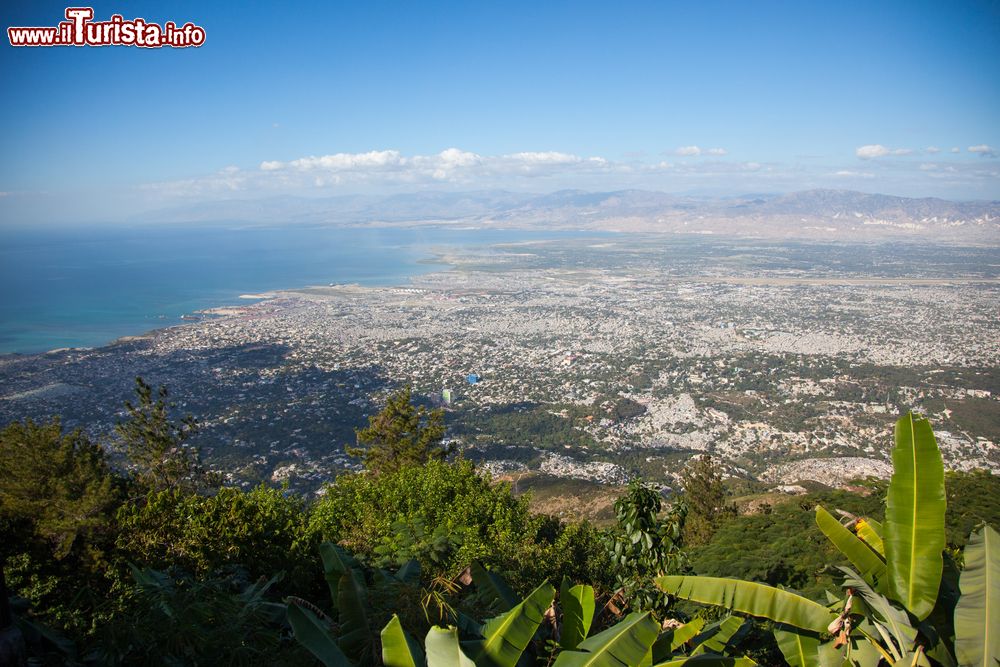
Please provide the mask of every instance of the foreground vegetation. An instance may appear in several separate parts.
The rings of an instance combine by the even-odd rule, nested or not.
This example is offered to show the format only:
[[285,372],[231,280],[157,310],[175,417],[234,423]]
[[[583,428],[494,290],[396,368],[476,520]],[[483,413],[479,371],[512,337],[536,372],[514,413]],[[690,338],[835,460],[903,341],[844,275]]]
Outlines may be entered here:
[[606,528],[534,514],[507,484],[496,484],[443,447],[441,413],[415,408],[406,392],[395,395],[358,438],[367,473],[342,475],[314,503],[264,485],[247,491],[219,486],[187,441],[198,425],[192,419],[175,420],[167,395],[138,380],[136,397],[112,442],[98,444],[53,422],[10,424],[0,434],[0,561],[19,630],[37,664],[312,664],[316,658],[329,665],[551,664],[561,665],[780,664],[987,664],[999,654],[996,637],[976,636],[977,628],[1000,624],[992,614],[1000,605],[1000,542],[985,522],[1000,525],[1000,479],[982,472],[945,475],[928,422],[911,417],[899,421],[892,484],[869,483],[867,495],[825,491],[740,515],[728,498],[726,486],[709,459],[685,471],[686,494],[667,506],[653,489],[635,483],[614,503],[615,523]]

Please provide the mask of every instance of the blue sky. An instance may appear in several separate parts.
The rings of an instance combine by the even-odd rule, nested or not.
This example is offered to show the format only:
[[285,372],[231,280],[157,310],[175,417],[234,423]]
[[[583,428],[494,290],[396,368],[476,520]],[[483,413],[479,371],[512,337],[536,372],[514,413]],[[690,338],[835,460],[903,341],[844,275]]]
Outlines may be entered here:
[[[639,188],[717,194],[837,187],[915,196],[1000,200],[1000,3],[848,2],[479,2],[155,3],[95,2],[97,20],[118,13],[159,23],[192,21],[207,30],[206,45],[196,49],[0,47],[0,73],[3,89],[0,177],[0,218],[112,218],[148,208],[223,198],[289,194],[320,196],[357,192],[503,188],[526,190]],[[63,17],[64,3],[6,3],[0,11],[5,26],[56,25]]]

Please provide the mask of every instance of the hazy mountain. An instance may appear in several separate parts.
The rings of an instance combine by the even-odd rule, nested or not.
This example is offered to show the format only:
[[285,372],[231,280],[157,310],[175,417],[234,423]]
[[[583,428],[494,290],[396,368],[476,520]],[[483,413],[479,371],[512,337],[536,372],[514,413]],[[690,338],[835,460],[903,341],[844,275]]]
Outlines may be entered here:
[[159,211],[142,217],[147,222],[303,223],[345,225],[384,225],[457,224],[490,227],[534,227],[799,238],[842,240],[931,238],[957,242],[1000,243],[1000,202],[960,202],[931,198],[911,198],[837,190],[813,190],[784,194],[757,194],[720,198],[693,197],[641,190],[598,192],[564,190],[546,194],[517,193],[508,191],[426,192],[382,196],[350,195],[323,198],[279,197],[249,200],[225,200]]

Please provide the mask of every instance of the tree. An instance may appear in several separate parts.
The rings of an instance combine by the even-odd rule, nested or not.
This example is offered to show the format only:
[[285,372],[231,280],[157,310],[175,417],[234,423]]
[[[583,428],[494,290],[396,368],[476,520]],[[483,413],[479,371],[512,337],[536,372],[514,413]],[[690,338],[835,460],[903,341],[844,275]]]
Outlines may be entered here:
[[116,489],[102,449],[79,430],[64,434],[58,417],[47,424],[38,425],[31,421],[11,423],[0,432],[0,515],[4,522],[29,523],[33,534],[50,544],[54,557],[60,558],[69,553],[78,537],[99,529],[107,523],[110,510],[116,501]]
[[627,603],[635,610],[665,611],[670,601],[653,585],[653,577],[679,571],[686,565],[686,558],[681,548],[681,537],[687,511],[683,503],[672,504],[666,517],[659,517],[662,505],[658,491],[634,480],[624,495],[617,500],[614,507],[619,527],[611,542],[611,558],[616,570],[616,583]]
[[114,509],[120,498],[118,479],[109,468],[102,449],[79,430],[64,434],[60,421],[55,419],[44,425],[29,421],[12,423],[0,431],[0,563],[11,591],[25,599],[44,621],[65,629],[80,631],[88,628],[106,589],[103,577],[107,557],[113,547]]
[[451,576],[475,559],[490,565],[524,568],[526,563],[534,566],[548,564],[540,555],[539,535],[544,521],[530,512],[527,499],[514,497],[509,484],[492,484],[489,479],[478,474],[470,461],[463,460],[455,463],[432,461],[423,466],[409,466],[379,475],[344,474],[326,487],[323,496],[313,507],[309,517],[312,533],[348,548],[362,560],[384,566],[403,563],[415,556],[429,574]]
[[726,491],[721,474],[708,454],[695,459],[689,464],[681,475],[684,499],[688,507],[688,513],[685,525],[685,540],[688,545],[695,546],[708,543],[715,531],[724,520],[735,515],[735,508],[725,506]]
[[152,387],[137,376],[135,389],[138,400],[137,405],[127,400],[125,406],[129,419],[116,425],[115,431],[127,456],[136,470],[136,480],[149,491],[160,491],[178,488],[189,490],[205,485],[207,481],[198,450],[187,443],[198,427],[195,419],[190,416],[185,417],[178,423],[171,421],[169,414],[174,405],[167,402],[168,396],[167,387],[160,385],[154,400]]
[[116,543],[117,553],[122,560],[172,572],[183,570],[197,577],[213,576],[237,568],[245,570],[251,580],[283,572],[287,575],[283,583],[289,588],[312,585],[312,544],[306,536],[306,510],[302,498],[262,485],[248,491],[230,487],[222,487],[210,495],[186,493],[176,489],[148,494],[143,503],[128,503],[120,508],[116,517],[120,531]]
[[432,460],[442,460],[452,452],[452,448],[441,445],[445,433],[443,409],[427,410],[424,406],[417,407],[413,404],[411,388],[407,387],[390,395],[384,408],[377,414],[369,417],[369,426],[357,431],[358,448],[348,448],[348,454],[362,457],[366,468],[375,474],[392,472],[409,465],[420,465]]

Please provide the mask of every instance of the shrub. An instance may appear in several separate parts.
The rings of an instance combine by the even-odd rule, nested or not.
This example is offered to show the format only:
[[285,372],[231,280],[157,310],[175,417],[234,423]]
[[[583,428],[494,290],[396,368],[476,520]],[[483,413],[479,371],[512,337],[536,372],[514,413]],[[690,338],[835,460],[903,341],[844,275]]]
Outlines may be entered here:
[[123,505],[118,514],[120,531],[116,546],[120,559],[159,569],[171,568],[183,570],[198,576],[210,575],[224,569],[243,568],[250,578],[267,577],[284,570],[288,586],[312,586],[316,568],[315,545],[308,542],[305,509],[301,499],[284,495],[280,490],[260,486],[247,492],[234,488],[221,488],[213,495],[188,494],[178,490],[151,493],[142,505]]

